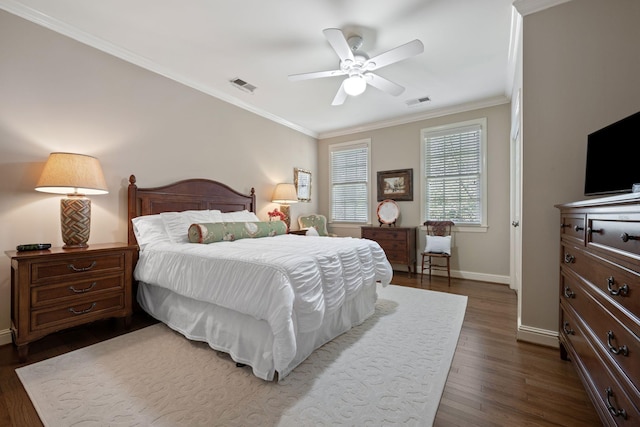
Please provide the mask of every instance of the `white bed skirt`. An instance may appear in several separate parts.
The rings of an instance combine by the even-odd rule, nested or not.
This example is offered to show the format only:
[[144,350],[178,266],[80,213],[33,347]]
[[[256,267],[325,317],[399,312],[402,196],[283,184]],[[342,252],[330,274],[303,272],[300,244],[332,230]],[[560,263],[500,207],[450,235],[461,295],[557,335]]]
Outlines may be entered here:
[[[252,367],[254,375],[265,380],[273,380],[275,372],[273,360],[273,335],[269,326],[265,321],[216,305],[184,297],[165,288],[139,282],[137,299],[142,308],[152,316],[192,340],[207,342],[211,348],[228,353],[234,361],[248,365]],[[296,344],[296,356],[282,372],[278,372],[278,378],[282,379],[311,354],[316,349],[337,336],[360,324],[373,314],[377,297],[375,283],[368,286],[363,286],[360,292],[336,311],[325,314],[323,324],[313,332],[301,333],[295,330]]]

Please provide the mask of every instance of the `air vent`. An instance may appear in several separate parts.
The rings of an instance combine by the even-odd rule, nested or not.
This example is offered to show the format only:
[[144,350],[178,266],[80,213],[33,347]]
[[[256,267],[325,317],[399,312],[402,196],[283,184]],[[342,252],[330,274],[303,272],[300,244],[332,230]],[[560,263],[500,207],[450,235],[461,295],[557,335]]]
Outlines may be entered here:
[[235,87],[248,93],[252,94],[257,88],[256,86],[250,84],[243,80],[239,78],[236,78],[229,81]]
[[407,101],[406,102],[407,106],[410,107],[422,104],[428,102],[432,101],[431,100],[429,96],[426,96]]

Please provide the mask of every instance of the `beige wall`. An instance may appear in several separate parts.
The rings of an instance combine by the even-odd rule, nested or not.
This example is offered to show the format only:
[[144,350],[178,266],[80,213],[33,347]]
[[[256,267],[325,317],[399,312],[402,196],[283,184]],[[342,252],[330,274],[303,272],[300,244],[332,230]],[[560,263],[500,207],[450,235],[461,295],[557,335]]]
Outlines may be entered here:
[[[584,174],[587,134],[640,110],[640,25],[640,3],[636,0],[580,0],[570,2],[524,17],[523,58],[523,195],[522,229],[523,251],[522,302],[522,323],[525,329],[551,336],[558,330],[559,216],[555,204],[583,199]],[[631,159],[621,158],[621,167],[636,167]]]
[[[509,235],[510,231],[509,196],[510,105],[504,104],[499,106],[472,111],[375,130],[320,140],[318,153],[319,169],[318,178],[322,184],[319,195],[320,208],[327,216],[329,207],[328,146],[334,143],[359,140],[369,138],[371,142],[371,171],[372,199],[370,207],[370,217],[374,224],[378,226],[376,214],[376,179],[378,171],[413,168],[414,182],[414,200],[397,202],[401,212],[398,226],[417,227],[422,223],[420,216],[420,129],[487,117],[488,225],[486,232],[457,232],[454,237],[454,244],[452,262],[453,276],[508,283],[509,269]],[[344,228],[333,227],[333,232],[342,235],[360,236],[359,227]],[[424,235],[419,233],[418,251],[424,247]]]
[[[200,177],[221,181],[242,192],[256,188],[258,215],[266,220],[266,211],[277,206],[269,202],[275,183],[293,181],[293,168],[299,167],[309,170],[315,175],[317,168],[317,144],[315,139],[125,62],[4,12],[0,10],[0,249],[9,250],[22,243],[47,242],[61,246],[59,215],[59,196],[35,192],[34,187],[48,154],[53,151],[68,151],[94,155],[100,159],[110,191],[109,195],[92,197],[92,229],[89,243],[126,241],[126,187],[129,174],[135,174],[141,187],[162,185],[181,179]],[[0,344],[11,340],[7,332],[10,322],[10,260],[3,255],[0,259]],[[313,185],[312,203],[292,205],[292,216],[316,211],[318,185]]]

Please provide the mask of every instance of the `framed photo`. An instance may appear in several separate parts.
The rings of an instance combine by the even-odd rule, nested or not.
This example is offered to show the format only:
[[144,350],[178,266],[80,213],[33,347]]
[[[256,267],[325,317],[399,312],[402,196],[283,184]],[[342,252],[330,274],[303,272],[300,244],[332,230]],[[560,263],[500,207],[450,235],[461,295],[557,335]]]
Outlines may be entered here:
[[311,202],[311,180],[312,176],[310,171],[298,168],[294,168],[294,186],[295,184],[298,200],[300,202]]
[[413,201],[413,169],[400,169],[402,170],[381,171],[377,172],[377,200],[382,201],[388,199],[399,201]]

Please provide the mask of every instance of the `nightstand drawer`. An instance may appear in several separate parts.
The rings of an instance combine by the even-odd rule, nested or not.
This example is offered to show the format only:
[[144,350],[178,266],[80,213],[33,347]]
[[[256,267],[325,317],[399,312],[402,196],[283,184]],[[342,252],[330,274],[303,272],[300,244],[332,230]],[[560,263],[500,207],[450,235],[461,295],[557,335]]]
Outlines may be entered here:
[[60,279],[70,280],[72,276],[78,276],[83,274],[104,273],[110,271],[124,271],[125,259],[124,253],[113,253],[108,255],[100,256],[75,257],[67,260],[60,260],[49,262],[33,263],[31,271],[31,283],[35,285],[46,282],[49,283],[53,280]]
[[57,328],[68,323],[77,324],[79,319],[83,319],[83,323],[89,321],[93,318],[103,318],[110,312],[122,311],[124,308],[124,296],[121,292],[104,296],[102,299],[86,299],[60,306],[53,307],[48,309],[34,310],[31,314],[31,330],[36,331],[40,329]]
[[116,290],[120,292],[124,289],[124,279],[122,275],[116,275],[109,277],[102,277],[91,280],[58,283],[51,285],[36,286],[31,288],[31,307],[36,308],[45,305],[56,303],[60,304],[66,301],[71,301],[87,295],[98,295],[108,291]]
[[373,229],[365,229],[362,233],[362,237],[377,241],[379,242],[383,240],[393,240],[401,242],[406,245],[407,239],[407,233],[404,229],[400,230],[396,230],[392,228],[375,228]]

